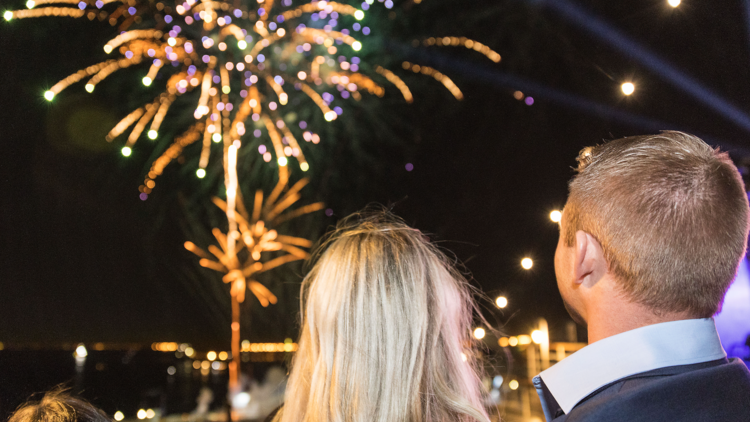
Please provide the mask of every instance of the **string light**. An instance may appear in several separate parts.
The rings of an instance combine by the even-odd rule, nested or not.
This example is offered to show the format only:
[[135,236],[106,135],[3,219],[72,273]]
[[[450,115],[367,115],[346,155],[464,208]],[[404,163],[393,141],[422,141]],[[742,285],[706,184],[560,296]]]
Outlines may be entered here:
[[508,304],[508,300],[507,298],[503,296],[498,296],[500,297],[497,297],[495,302],[498,308],[505,308]]
[[553,222],[558,223],[560,222],[562,217],[562,213],[558,210],[553,210],[550,214],[550,220]]
[[521,260],[521,265],[523,269],[528,270],[532,268],[533,264],[533,262],[531,258],[526,257]]
[[486,333],[484,329],[480,327],[479,327],[475,329],[473,333],[474,337],[479,340],[483,339],[485,337]]
[[630,82],[626,82],[621,85],[621,89],[624,95],[628,96],[634,93],[635,89],[635,85],[634,84]]

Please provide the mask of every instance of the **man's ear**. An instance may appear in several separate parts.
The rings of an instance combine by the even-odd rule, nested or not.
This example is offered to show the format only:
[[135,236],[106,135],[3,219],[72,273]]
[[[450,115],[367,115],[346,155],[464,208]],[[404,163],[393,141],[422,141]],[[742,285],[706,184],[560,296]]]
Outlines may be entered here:
[[602,269],[606,272],[606,262],[604,258],[602,248],[598,240],[588,233],[580,230],[576,232],[575,243],[574,270],[575,277],[574,281],[581,285],[589,276],[593,275],[597,278],[603,274]]

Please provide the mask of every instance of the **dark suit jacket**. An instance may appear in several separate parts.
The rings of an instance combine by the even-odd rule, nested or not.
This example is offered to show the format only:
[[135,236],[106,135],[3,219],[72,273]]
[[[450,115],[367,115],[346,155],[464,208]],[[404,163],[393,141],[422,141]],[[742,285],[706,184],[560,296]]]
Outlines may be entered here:
[[750,372],[743,362],[737,359],[722,359],[704,363],[663,368],[627,377],[602,387],[581,401],[566,416],[546,387],[542,386],[544,396],[555,422],[653,422],[657,421],[684,422],[750,422]]

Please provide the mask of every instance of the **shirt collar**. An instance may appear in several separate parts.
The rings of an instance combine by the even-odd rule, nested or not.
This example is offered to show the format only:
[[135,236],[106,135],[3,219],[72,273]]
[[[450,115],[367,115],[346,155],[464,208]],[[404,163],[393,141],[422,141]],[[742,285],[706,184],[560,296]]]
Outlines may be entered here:
[[712,318],[674,321],[646,326],[603,339],[587,346],[541,373],[537,378],[541,378],[563,411],[568,414],[577,403],[601,387],[628,376],[648,371],[667,367],[700,363],[725,358],[726,354],[722,347]]

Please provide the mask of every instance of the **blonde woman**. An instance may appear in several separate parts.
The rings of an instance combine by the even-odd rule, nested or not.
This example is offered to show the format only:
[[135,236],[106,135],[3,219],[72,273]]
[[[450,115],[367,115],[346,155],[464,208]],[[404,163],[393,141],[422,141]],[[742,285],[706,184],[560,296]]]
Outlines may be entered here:
[[301,294],[302,328],[298,350],[294,358],[283,407],[269,419],[278,422],[489,422],[489,417],[483,406],[482,389],[475,360],[470,332],[475,305],[467,282],[450,264],[446,257],[419,232],[385,211],[367,216],[357,215],[345,219],[323,246],[318,260],[303,282]]

